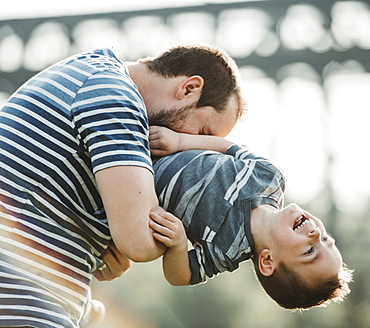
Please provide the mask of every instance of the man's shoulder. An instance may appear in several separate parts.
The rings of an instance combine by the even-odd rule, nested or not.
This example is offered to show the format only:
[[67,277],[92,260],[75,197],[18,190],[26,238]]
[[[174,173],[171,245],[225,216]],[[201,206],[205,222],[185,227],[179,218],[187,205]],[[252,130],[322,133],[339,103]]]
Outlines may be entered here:
[[51,67],[51,70],[63,70],[67,71],[69,75],[76,76],[82,75],[86,77],[89,77],[95,74],[104,72],[104,74],[114,74],[122,76],[128,76],[128,71],[125,65],[119,58],[111,48],[103,48],[101,49],[95,49],[80,53],[67,58],[61,61],[55,65]]

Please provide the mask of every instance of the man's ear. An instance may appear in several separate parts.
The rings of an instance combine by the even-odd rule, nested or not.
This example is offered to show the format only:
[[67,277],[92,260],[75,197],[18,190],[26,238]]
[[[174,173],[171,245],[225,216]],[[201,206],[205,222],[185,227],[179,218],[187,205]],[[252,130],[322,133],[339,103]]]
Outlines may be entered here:
[[179,86],[176,93],[176,98],[179,100],[183,99],[183,98],[195,95],[199,98],[201,94],[203,89],[204,81],[202,77],[197,75],[196,75],[189,77],[182,82]]
[[259,269],[262,275],[266,276],[270,276],[274,273],[276,266],[276,264],[272,257],[271,253],[269,249],[264,249],[260,254],[258,260]]

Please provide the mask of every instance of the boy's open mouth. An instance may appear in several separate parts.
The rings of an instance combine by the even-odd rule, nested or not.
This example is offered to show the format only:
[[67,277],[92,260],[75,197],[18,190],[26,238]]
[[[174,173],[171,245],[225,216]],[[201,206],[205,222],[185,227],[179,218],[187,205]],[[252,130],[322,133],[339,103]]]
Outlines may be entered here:
[[303,215],[297,219],[296,220],[294,223],[293,230],[295,231],[301,228],[306,225],[309,221],[309,219],[305,217]]

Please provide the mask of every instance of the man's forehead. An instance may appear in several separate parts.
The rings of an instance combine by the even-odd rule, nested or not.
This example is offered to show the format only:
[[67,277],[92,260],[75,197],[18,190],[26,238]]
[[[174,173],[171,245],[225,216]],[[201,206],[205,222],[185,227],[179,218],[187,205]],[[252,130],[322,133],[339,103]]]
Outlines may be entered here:
[[238,120],[239,116],[239,106],[235,98],[232,102],[230,99],[228,106],[222,111],[218,111],[214,110],[214,114],[212,118],[206,121],[205,128],[206,134],[224,137],[229,134],[235,125]]
[[236,121],[242,116],[246,109],[245,107],[244,99],[240,98],[235,94],[231,96],[228,102],[227,106],[233,114],[234,116],[235,114],[235,121]]

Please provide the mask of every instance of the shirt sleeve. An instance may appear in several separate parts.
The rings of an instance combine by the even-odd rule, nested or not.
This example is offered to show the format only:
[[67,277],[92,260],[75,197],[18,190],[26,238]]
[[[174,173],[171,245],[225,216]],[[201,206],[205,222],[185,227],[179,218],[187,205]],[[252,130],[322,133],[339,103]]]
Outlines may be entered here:
[[200,247],[198,247],[193,249],[188,252],[189,262],[191,273],[191,279],[190,284],[194,285],[205,282],[206,281],[206,277],[204,269],[204,262],[202,256],[202,252]]
[[[196,244],[194,249],[190,250],[188,253],[191,272],[192,274],[190,284],[193,285],[206,282],[207,278],[211,278],[216,275],[222,272],[227,271],[232,271],[234,270],[229,270],[226,263],[226,259],[222,253],[219,253],[223,260],[220,261],[220,259],[216,260],[214,258],[215,250],[210,250],[208,247],[214,248],[214,245],[205,243],[203,240],[202,244],[198,243]],[[221,265],[222,262],[225,265]]]
[[90,155],[93,173],[106,168],[121,165],[132,165],[146,168],[153,172],[152,167],[148,137],[148,122],[144,103],[136,87],[126,74],[105,70],[92,75],[87,79],[77,95],[73,106],[73,110],[77,136],[84,149]]
[[236,159],[246,162],[249,166],[253,166],[253,179],[257,187],[255,189],[257,193],[253,196],[252,207],[253,208],[261,204],[269,204],[278,208],[282,208],[284,200],[283,201],[286,183],[286,178],[282,170],[271,160],[255,154],[245,147],[234,144],[227,150],[227,154],[232,156]]
[[211,278],[225,271],[231,272],[239,268],[239,263],[249,258],[249,254],[238,254],[237,258],[232,259],[215,243],[213,243],[202,240],[194,245],[194,248],[188,252],[191,273],[192,273],[190,284],[193,285],[206,282],[208,278]]

